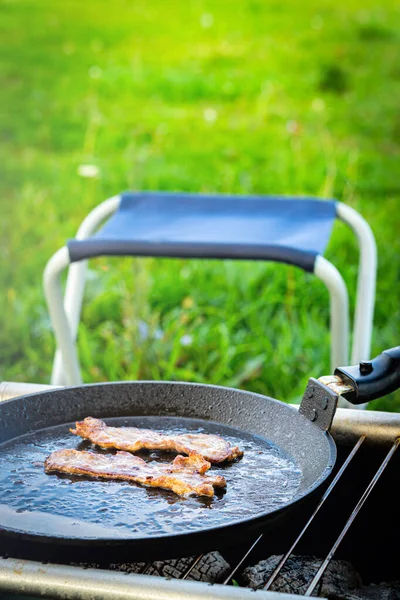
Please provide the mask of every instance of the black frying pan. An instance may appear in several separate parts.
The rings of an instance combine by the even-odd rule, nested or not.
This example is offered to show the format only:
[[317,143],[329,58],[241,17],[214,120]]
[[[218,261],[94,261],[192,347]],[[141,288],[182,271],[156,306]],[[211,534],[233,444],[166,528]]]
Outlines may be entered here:
[[[356,405],[381,396],[400,386],[400,347],[385,352],[373,361],[336,370],[336,381],[329,387],[314,379],[310,379],[299,411],[279,401],[249,392],[207,385],[165,382],[129,382],[89,385],[40,393],[7,401],[0,405],[0,538],[3,552],[37,559],[103,561],[155,559],[193,554],[240,541],[261,532],[271,531],[302,501],[316,491],[332,471],[336,457],[335,443],[328,432],[334,415],[339,392]],[[227,491],[212,499],[198,498],[183,499],[171,492],[121,482],[101,481],[44,474],[43,463],[48,453],[61,448],[87,448],[87,443],[69,434],[69,425],[89,415],[105,419],[108,424],[147,427],[163,431],[200,431],[218,433],[244,449],[244,458],[232,464],[212,467],[214,472],[223,474],[227,480]],[[146,460],[171,460],[171,455],[162,455],[142,454]]]

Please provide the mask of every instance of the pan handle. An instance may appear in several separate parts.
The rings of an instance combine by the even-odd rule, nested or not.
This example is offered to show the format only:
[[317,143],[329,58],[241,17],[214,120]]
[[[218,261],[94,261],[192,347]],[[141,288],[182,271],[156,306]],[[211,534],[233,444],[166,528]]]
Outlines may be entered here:
[[345,384],[350,386],[353,390],[344,392],[342,395],[345,399],[354,404],[361,404],[381,397],[400,388],[400,345],[391,349],[386,350],[381,354],[375,358],[369,361],[361,362],[356,366],[338,367],[334,372]]

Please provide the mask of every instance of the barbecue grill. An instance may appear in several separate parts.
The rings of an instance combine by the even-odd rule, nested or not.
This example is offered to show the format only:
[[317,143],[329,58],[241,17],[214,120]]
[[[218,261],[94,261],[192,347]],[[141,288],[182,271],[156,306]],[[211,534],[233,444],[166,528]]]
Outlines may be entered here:
[[[222,552],[224,559],[223,578],[212,586],[205,582],[189,580],[199,577],[198,567],[205,559],[200,555],[177,561],[164,570],[149,562],[133,565],[82,564],[78,566],[37,562],[7,557],[7,548],[2,549],[4,558],[0,558],[0,590],[4,592],[53,598],[109,599],[119,598],[171,600],[177,598],[207,599],[228,598],[253,598],[253,591],[248,587],[237,587],[234,583],[244,586],[246,568],[272,556],[276,557],[273,569],[263,581],[256,597],[268,600],[314,596],[320,598],[321,584],[333,559],[350,561],[361,577],[364,585],[396,580],[396,557],[390,550],[398,537],[396,495],[392,493],[395,488],[400,457],[397,451],[400,433],[400,415],[391,413],[337,409],[331,432],[338,446],[339,457],[333,477],[321,496],[310,506],[303,507],[279,532],[278,536],[258,535],[249,543],[228,547]],[[295,580],[284,587],[283,581],[288,581],[288,564],[294,555],[318,557],[304,587],[304,573],[300,574],[303,586]],[[3,383],[0,390],[2,400],[45,389],[44,386],[25,386]],[[275,590],[287,589],[288,585],[294,590],[295,594],[279,595]],[[149,574],[154,572],[168,574],[168,578]],[[218,549],[218,538],[214,545]]]

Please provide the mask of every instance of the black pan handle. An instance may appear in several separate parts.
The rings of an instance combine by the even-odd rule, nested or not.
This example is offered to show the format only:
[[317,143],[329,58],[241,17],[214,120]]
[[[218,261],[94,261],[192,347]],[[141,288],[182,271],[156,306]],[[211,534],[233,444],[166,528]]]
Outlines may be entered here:
[[384,352],[375,358],[369,361],[363,362],[356,366],[340,367],[335,370],[335,375],[339,376],[345,384],[351,386],[353,390],[342,394],[343,397],[353,404],[361,404],[381,397],[400,388],[400,345]]

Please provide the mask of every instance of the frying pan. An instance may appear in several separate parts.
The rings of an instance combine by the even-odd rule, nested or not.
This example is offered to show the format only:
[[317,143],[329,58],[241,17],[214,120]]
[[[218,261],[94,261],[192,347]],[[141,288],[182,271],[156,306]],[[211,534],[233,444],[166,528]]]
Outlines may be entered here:
[[[42,560],[114,562],[118,560],[150,560],[195,554],[242,541],[259,533],[271,532],[303,502],[314,494],[332,472],[336,458],[336,448],[329,431],[340,394],[354,404],[368,402],[400,387],[400,346],[386,351],[371,361],[336,369],[334,376],[309,380],[299,411],[280,401],[250,392],[211,385],[171,382],[128,382],[87,385],[42,392],[3,402],[0,407],[0,540],[3,553]],[[219,434],[244,449],[243,459],[227,465],[213,466],[212,470],[227,478],[227,491],[212,498],[182,498],[169,491],[148,488],[124,482],[94,480],[45,474],[42,463],[49,453],[60,448],[87,448],[88,444],[68,433],[71,424],[89,415],[100,418],[113,425],[147,427],[165,432],[199,431]],[[172,460],[172,455],[143,454],[145,461]]]

